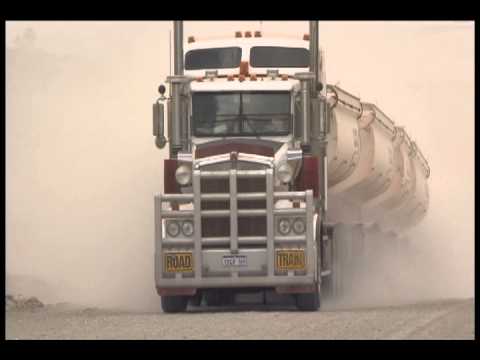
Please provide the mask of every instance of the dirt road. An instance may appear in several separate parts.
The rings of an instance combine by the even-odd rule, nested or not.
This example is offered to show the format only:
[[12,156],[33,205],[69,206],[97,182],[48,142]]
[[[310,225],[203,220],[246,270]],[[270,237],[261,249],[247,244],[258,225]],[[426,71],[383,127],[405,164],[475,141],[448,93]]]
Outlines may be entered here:
[[247,305],[225,309],[209,309],[199,308],[191,309],[185,314],[146,313],[54,306],[49,306],[34,310],[10,310],[6,312],[6,339],[13,339],[474,339],[474,300],[470,299],[423,303],[423,304],[357,309],[335,309],[327,304],[321,312],[299,312],[287,307],[279,308],[267,308],[256,305]]

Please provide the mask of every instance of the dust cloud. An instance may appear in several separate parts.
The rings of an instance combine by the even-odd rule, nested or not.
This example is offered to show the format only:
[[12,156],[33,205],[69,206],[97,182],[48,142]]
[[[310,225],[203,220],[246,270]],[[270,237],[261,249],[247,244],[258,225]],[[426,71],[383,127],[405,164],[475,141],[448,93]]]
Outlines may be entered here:
[[[42,290],[50,302],[67,301],[89,305],[159,310],[159,300],[154,290],[153,267],[153,195],[163,189],[162,162],[166,152],[155,147],[151,129],[151,105],[158,95],[156,89],[169,73],[169,22],[6,22],[6,255],[7,288],[13,278],[34,279],[18,290],[27,295]],[[392,261],[377,262],[367,272],[381,279],[367,276],[361,301],[395,301],[408,292],[411,299],[434,297],[472,297],[474,265],[474,175],[473,168],[474,100],[473,23],[459,22],[373,22],[320,22],[320,45],[326,49],[328,83],[336,83],[367,101],[373,101],[399,124],[403,124],[425,154],[432,170],[430,184],[431,203],[428,217],[409,233],[411,255],[394,265]],[[236,22],[185,22],[185,35],[199,36],[239,30],[257,30],[303,34],[309,31],[307,22]],[[381,277],[387,269],[397,277]]]

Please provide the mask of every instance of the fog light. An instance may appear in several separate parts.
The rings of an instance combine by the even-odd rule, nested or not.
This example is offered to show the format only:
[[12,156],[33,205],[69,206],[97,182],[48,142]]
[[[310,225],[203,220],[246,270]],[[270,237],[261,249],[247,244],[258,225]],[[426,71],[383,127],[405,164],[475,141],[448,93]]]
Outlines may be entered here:
[[279,181],[280,180],[283,184],[289,183],[292,179],[293,171],[291,167],[288,163],[281,163],[276,170],[276,175]]
[[171,237],[175,237],[179,235],[180,231],[180,227],[177,221],[168,221],[166,225],[166,230],[169,236],[170,235]]
[[181,185],[188,185],[191,181],[191,177],[192,173],[190,167],[185,165],[180,165],[177,169],[175,173],[175,177],[177,182]]
[[293,224],[293,229],[296,234],[300,234],[299,235],[304,233],[306,229],[306,226],[304,220],[300,218],[299,218],[295,220]]
[[184,221],[181,228],[184,235],[188,237],[192,236],[194,231],[194,226],[192,221],[188,220],[186,221]]
[[287,219],[281,219],[278,223],[278,229],[279,233],[283,235],[287,235],[290,232],[291,228],[290,221]]

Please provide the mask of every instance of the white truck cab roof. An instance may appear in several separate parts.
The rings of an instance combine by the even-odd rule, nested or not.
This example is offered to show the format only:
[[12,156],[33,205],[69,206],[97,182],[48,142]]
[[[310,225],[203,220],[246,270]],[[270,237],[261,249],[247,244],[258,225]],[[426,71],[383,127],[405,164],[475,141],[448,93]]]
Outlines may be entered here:
[[202,81],[192,81],[190,87],[192,92],[199,92],[206,91],[210,92],[217,91],[221,92],[236,91],[291,91],[294,87],[298,86],[299,81],[294,79],[282,80],[280,78],[272,79],[266,77],[264,78],[258,78],[252,82],[251,77],[246,77],[244,81],[239,81],[238,77],[230,81],[225,78],[215,78],[211,80],[207,79],[202,79]]
[[193,77],[204,77],[207,70],[217,70],[219,76],[223,76],[235,74],[239,74],[242,66],[247,67],[246,72],[249,74],[255,74],[257,75],[266,74],[268,70],[279,70],[279,73],[292,76],[296,73],[309,71],[309,65],[302,67],[256,67],[251,61],[251,50],[255,47],[267,47],[288,48],[309,50],[309,41],[304,40],[300,37],[293,38],[283,35],[274,35],[267,37],[236,37],[233,33],[230,37],[203,39],[198,39],[190,36],[188,44],[185,45],[184,49],[186,60],[191,51],[204,49],[237,48],[241,50],[240,62],[237,66],[229,68],[207,69],[188,69],[187,60],[184,72],[185,75]]

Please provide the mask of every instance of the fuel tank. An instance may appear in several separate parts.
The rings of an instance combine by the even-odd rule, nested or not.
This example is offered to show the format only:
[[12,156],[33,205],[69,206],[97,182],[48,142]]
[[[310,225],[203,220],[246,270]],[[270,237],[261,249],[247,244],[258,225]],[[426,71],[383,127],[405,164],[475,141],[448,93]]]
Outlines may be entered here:
[[335,223],[360,223],[366,226],[378,226],[382,231],[399,234],[421,221],[427,213],[429,201],[428,187],[429,167],[422,153],[403,128],[398,126],[381,110],[374,104],[363,102],[357,97],[336,86],[327,85],[328,116],[330,124],[327,149],[329,221]]

